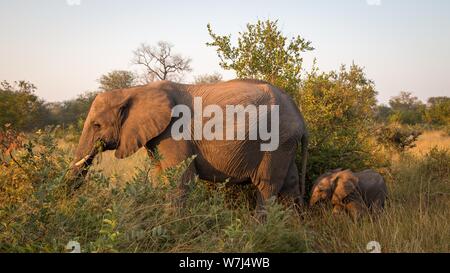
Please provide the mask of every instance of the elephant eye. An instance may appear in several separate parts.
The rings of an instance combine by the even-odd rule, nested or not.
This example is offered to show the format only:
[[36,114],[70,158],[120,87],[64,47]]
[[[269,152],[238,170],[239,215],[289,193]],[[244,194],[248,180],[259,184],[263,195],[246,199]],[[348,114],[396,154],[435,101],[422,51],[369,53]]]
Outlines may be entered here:
[[96,129],[100,129],[101,127],[102,126],[98,123],[96,121],[93,125],[94,128]]

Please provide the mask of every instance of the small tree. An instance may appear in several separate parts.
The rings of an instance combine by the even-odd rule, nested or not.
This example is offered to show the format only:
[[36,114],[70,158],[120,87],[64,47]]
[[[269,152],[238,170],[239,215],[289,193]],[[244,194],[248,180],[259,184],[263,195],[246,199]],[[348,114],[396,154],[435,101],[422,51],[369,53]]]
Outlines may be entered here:
[[282,34],[278,27],[278,21],[259,21],[255,24],[247,24],[247,29],[243,32],[238,32],[237,46],[234,46],[231,41],[231,35],[225,36],[221,36],[214,33],[210,24],[207,25],[208,32],[213,41],[206,44],[215,48],[220,59],[220,66],[226,70],[234,70],[238,78],[248,78],[264,80],[281,87],[294,97],[296,95],[299,87],[303,60],[302,53],[313,50],[310,42],[299,36],[295,36],[290,39]]
[[167,42],[159,41],[156,46],[152,46],[145,44],[141,44],[134,52],[134,56],[133,63],[144,67],[147,83],[156,80],[164,80],[181,81],[183,74],[192,70],[190,66],[191,60],[190,58],[183,57],[178,54],[173,54],[172,50],[174,46]]
[[223,78],[222,75],[216,72],[212,74],[207,74],[199,75],[195,77],[195,84],[207,84],[216,83],[222,81]]
[[107,91],[117,89],[129,88],[133,86],[134,85],[136,80],[135,76],[132,72],[128,71],[120,70],[115,70],[101,76],[99,80],[98,80],[100,84],[100,90]]
[[389,103],[391,108],[392,108],[393,112],[390,117],[390,122],[399,122],[397,123],[412,125],[422,123],[425,110],[425,106],[418,98],[414,96],[409,92],[402,91],[399,95],[394,97],[390,99]]
[[389,102],[390,105],[393,110],[413,110],[422,105],[424,104],[416,97],[411,93],[410,92],[402,91],[399,95],[391,98]]

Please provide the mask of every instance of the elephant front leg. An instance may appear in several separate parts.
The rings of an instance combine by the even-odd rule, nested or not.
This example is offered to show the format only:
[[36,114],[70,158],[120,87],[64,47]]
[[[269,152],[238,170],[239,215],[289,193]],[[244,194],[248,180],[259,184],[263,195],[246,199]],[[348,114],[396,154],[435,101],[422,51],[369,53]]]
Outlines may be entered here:
[[181,176],[177,182],[177,186],[174,198],[172,203],[177,209],[181,209],[185,207],[186,201],[188,197],[191,187],[190,183],[194,182],[196,179],[197,174],[194,162],[191,162],[190,166],[187,169]]
[[[156,152],[157,156],[156,165],[153,172],[161,178],[161,173],[163,182],[167,183],[171,183],[170,179],[176,179],[176,187],[174,191],[170,193],[169,197],[174,208],[183,208],[185,204],[190,187],[190,182],[195,180],[197,173],[194,160],[187,166],[184,165],[193,155],[191,148],[188,142],[184,141],[176,141],[172,139],[167,135],[163,135],[156,139],[151,145],[152,149],[151,150]],[[175,177],[168,177],[165,175],[166,171],[175,167]],[[177,173],[179,168],[181,169],[182,173]],[[153,157],[155,154],[153,151]]]
[[342,214],[344,211],[345,213],[345,206],[341,204],[333,204],[333,209],[332,214],[336,216]]
[[356,201],[352,201],[345,205],[345,208],[348,213],[354,221],[357,221],[362,215],[364,211],[364,207],[363,206],[360,202]]

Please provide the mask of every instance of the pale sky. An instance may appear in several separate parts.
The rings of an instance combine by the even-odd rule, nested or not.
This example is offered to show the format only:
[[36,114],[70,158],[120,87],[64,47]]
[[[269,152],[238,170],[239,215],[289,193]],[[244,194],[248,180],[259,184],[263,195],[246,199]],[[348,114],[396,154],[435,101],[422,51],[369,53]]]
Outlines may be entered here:
[[205,26],[210,23],[217,34],[234,34],[245,29],[246,23],[262,19],[278,19],[282,31],[289,36],[300,35],[311,41],[316,50],[305,55],[307,67],[315,56],[318,60],[319,69],[326,71],[336,69],[342,64],[355,63],[364,67],[369,78],[375,81],[380,102],[387,102],[389,98],[404,90],[410,91],[424,101],[431,96],[450,96],[450,1],[446,0],[287,0],[267,1],[259,0],[193,1],[95,0],[0,0],[0,81],[28,80],[38,86],[37,95],[49,101],[58,101],[73,98],[86,91],[98,89],[97,78],[114,69],[137,70],[131,63],[133,50],[143,42],[153,44],[160,40],[168,41],[175,45],[175,51],[191,58],[194,71],[184,79],[191,81],[195,75],[217,71],[229,79],[234,77],[233,73],[221,71],[215,51],[204,44],[210,40]]

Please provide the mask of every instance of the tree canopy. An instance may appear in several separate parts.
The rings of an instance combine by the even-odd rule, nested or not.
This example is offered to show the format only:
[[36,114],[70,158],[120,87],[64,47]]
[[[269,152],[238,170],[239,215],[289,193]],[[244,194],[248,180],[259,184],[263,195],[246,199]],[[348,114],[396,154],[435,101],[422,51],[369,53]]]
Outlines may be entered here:
[[214,33],[210,24],[206,25],[212,41],[207,43],[207,46],[215,47],[218,56],[220,60],[219,63],[222,68],[226,70],[233,70],[238,78],[247,78],[263,80],[267,81],[284,89],[293,96],[295,96],[300,85],[303,60],[302,53],[314,50],[310,42],[298,35],[291,38],[286,37],[278,28],[278,21],[273,21],[269,20],[263,21],[259,20],[254,24],[247,24],[245,31],[238,33],[237,42],[235,45],[231,40],[231,35],[219,35]]
[[123,70],[115,70],[101,76],[99,80],[100,86],[99,85],[100,90],[106,91],[110,90],[119,89],[129,88],[135,85],[136,83],[136,78],[134,74],[132,72]]

